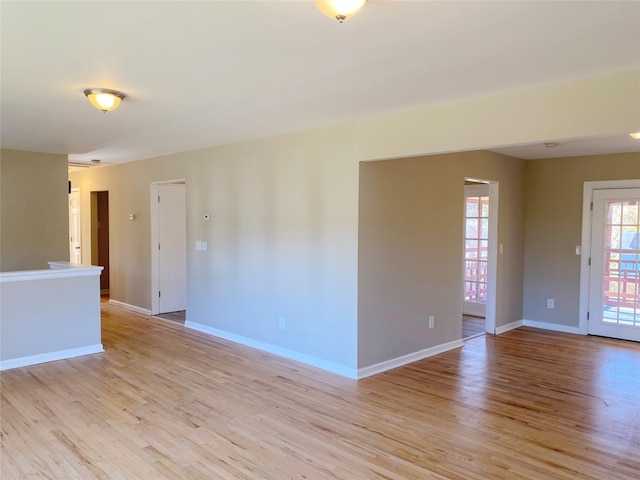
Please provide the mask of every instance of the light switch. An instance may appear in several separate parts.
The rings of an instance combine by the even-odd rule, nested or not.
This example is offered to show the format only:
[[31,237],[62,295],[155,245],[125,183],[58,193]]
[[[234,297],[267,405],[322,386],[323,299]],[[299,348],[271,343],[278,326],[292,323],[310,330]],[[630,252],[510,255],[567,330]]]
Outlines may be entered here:
[[575,252],[576,250],[576,255],[579,256],[581,255],[581,246],[576,246]]
[[206,241],[202,241],[201,244],[201,250],[203,251],[207,251],[208,247],[208,243]]

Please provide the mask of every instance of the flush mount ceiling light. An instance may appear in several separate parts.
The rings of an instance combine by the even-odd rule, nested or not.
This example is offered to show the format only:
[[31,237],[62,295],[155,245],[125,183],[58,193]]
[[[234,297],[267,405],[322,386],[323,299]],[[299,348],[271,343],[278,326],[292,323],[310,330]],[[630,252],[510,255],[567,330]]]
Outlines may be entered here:
[[640,140],[640,132],[636,132],[638,133],[630,133],[629,135],[633,138],[637,140]]
[[98,88],[92,89],[85,89],[84,93],[95,108],[104,112],[110,111],[116,109],[120,103],[125,97],[123,93],[113,90]]
[[366,2],[366,0],[315,0],[315,4],[320,11],[328,17],[336,19],[341,23],[346,19],[354,15],[359,12]]
[[547,148],[554,148],[558,146],[559,144],[555,142],[548,142],[543,145]]

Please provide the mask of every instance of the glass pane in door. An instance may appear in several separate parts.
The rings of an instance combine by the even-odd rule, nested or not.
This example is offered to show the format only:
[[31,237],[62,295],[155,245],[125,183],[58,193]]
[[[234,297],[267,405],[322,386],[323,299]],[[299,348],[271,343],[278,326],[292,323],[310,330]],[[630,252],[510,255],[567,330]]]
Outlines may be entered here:
[[486,303],[488,273],[487,269],[488,265],[487,259],[488,253],[488,230],[489,196],[467,196],[466,200],[465,217],[465,240],[464,301],[482,304]]
[[602,306],[602,321],[606,323],[629,326],[640,326],[640,282],[640,249],[640,225],[638,200],[611,200],[606,202],[606,216],[604,250],[604,265]]

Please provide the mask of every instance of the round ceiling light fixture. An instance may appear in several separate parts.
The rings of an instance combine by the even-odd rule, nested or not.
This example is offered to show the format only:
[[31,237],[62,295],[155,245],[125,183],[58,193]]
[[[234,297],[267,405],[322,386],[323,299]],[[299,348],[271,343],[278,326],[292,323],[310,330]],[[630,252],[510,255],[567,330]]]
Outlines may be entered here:
[[125,94],[114,90],[99,88],[93,88],[91,89],[85,89],[84,93],[95,108],[104,112],[110,111],[116,109],[119,105],[121,101],[125,98]]
[[329,17],[338,20],[341,24],[346,19],[354,15],[360,11],[366,2],[366,0],[315,0],[315,3],[318,9],[324,14]]

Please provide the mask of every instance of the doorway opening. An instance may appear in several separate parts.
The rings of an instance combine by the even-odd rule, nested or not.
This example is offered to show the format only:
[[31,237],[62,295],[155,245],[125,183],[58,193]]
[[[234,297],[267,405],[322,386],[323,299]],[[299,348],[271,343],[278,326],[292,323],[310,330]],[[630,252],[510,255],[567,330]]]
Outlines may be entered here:
[[110,270],[109,266],[110,262],[109,231],[109,191],[93,191],[90,195],[91,217],[91,265],[103,266],[103,270],[100,277],[100,290],[102,296],[108,296],[110,291]]
[[463,259],[462,338],[467,339],[476,337],[485,333],[495,333],[495,320],[497,261],[497,225],[498,183],[485,180],[466,178],[464,189]]
[[640,267],[640,180],[622,181],[585,182],[583,206],[583,257],[581,262],[580,323],[582,333],[640,342],[640,293],[639,289]]
[[77,264],[82,264],[81,237],[81,213],[80,192],[79,188],[73,188],[69,195],[69,235],[70,263]]
[[151,233],[151,314],[183,324],[186,318],[187,296],[186,282],[187,276],[186,212],[186,183],[183,179],[164,182],[152,183],[150,191]]

